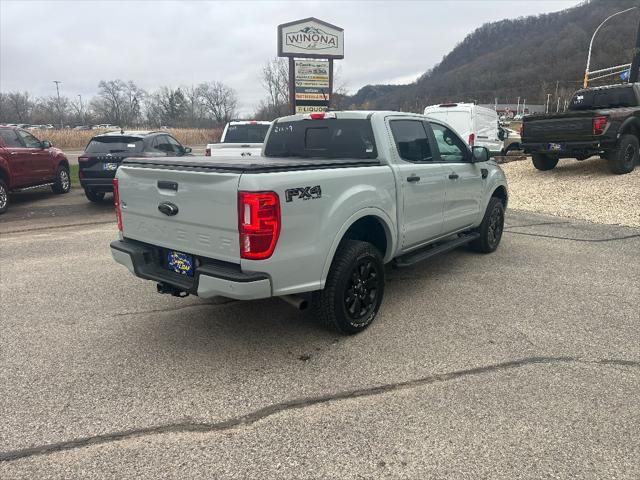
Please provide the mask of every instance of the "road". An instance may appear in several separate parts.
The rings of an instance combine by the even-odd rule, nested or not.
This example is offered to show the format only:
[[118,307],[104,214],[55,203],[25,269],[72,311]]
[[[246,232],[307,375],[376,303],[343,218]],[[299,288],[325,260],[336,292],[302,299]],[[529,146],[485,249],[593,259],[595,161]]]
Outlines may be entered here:
[[2,307],[0,333],[0,478],[263,478],[453,478],[553,478],[636,479],[640,477],[640,324],[637,305],[640,292],[640,230],[511,211],[502,245],[495,254],[483,256],[461,249],[413,268],[391,271],[385,299],[377,323],[359,336],[343,337],[324,330],[309,318],[278,299],[241,303],[157,295],[153,284],[135,278],[111,259],[107,244],[117,236],[111,205],[90,205],[77,190],[68,195],[22,194],[0,220],[0,280]]

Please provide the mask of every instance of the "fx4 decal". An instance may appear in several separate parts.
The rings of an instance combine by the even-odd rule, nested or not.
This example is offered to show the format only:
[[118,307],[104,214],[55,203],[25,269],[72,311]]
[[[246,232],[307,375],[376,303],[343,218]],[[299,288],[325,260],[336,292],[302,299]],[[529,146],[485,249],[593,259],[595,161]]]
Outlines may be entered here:
[[295,199],[300,199],[305,200],[316,199],[321,198],[321,189],[320,185],[309,187],[311,186],[304,187],[300,187],[288,189],[285,192],[286,202],[291,202]]

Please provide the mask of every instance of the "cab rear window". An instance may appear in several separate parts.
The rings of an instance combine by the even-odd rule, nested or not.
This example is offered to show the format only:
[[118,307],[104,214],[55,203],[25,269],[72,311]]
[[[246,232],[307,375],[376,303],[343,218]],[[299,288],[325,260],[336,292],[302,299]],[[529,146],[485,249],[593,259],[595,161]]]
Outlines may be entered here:
[[270,125],[264,124],[240,124],[238,125],[229,125],[224,139],[223,143],[263,143]]
[[108,136],[110,137],[95,138],[90,141],[85,151],[87,153],[139,153],[143,151],[144,145],[143,140],[135,137],[117,136]]
[[319,119],[317,120],[305,120],[289,122],[279,122],[274,125],[265,145],[265,156],[274,157],[333,158],[358,159],[370,159],[378,157],[370,121],[365,119]]
[[570,102],[569,109],[574,111],[594,109],[629,107],[637,106],[637,102],[634,91],[632,86],[623,86],[621,87],[577,92],[572,98]]

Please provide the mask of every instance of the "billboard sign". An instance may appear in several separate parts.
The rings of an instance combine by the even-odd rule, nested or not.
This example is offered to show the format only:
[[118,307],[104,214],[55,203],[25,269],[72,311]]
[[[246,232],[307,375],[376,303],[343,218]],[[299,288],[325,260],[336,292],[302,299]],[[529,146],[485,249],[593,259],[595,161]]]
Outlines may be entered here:
[[344,29],[311,17],[297,21],[278,25],[278,56],[313,58],[329,58],[340,59],[344,58]]

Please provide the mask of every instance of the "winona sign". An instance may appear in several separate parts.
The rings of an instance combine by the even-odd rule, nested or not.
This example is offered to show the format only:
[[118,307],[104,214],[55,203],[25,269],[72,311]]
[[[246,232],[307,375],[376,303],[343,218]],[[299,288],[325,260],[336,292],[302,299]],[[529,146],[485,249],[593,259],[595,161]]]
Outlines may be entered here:
[[306,27],[296,32],[286,34],[286,45],[308,50],[321,50],[331,48],[338,48],[338,36],[330,34],[318,28],[310,27]]
[[343,29],[312,17],[284,24],[278,25],[278,55],[283,56],[303,58],[316,58],[337,59],[344,58],[344,33]]

